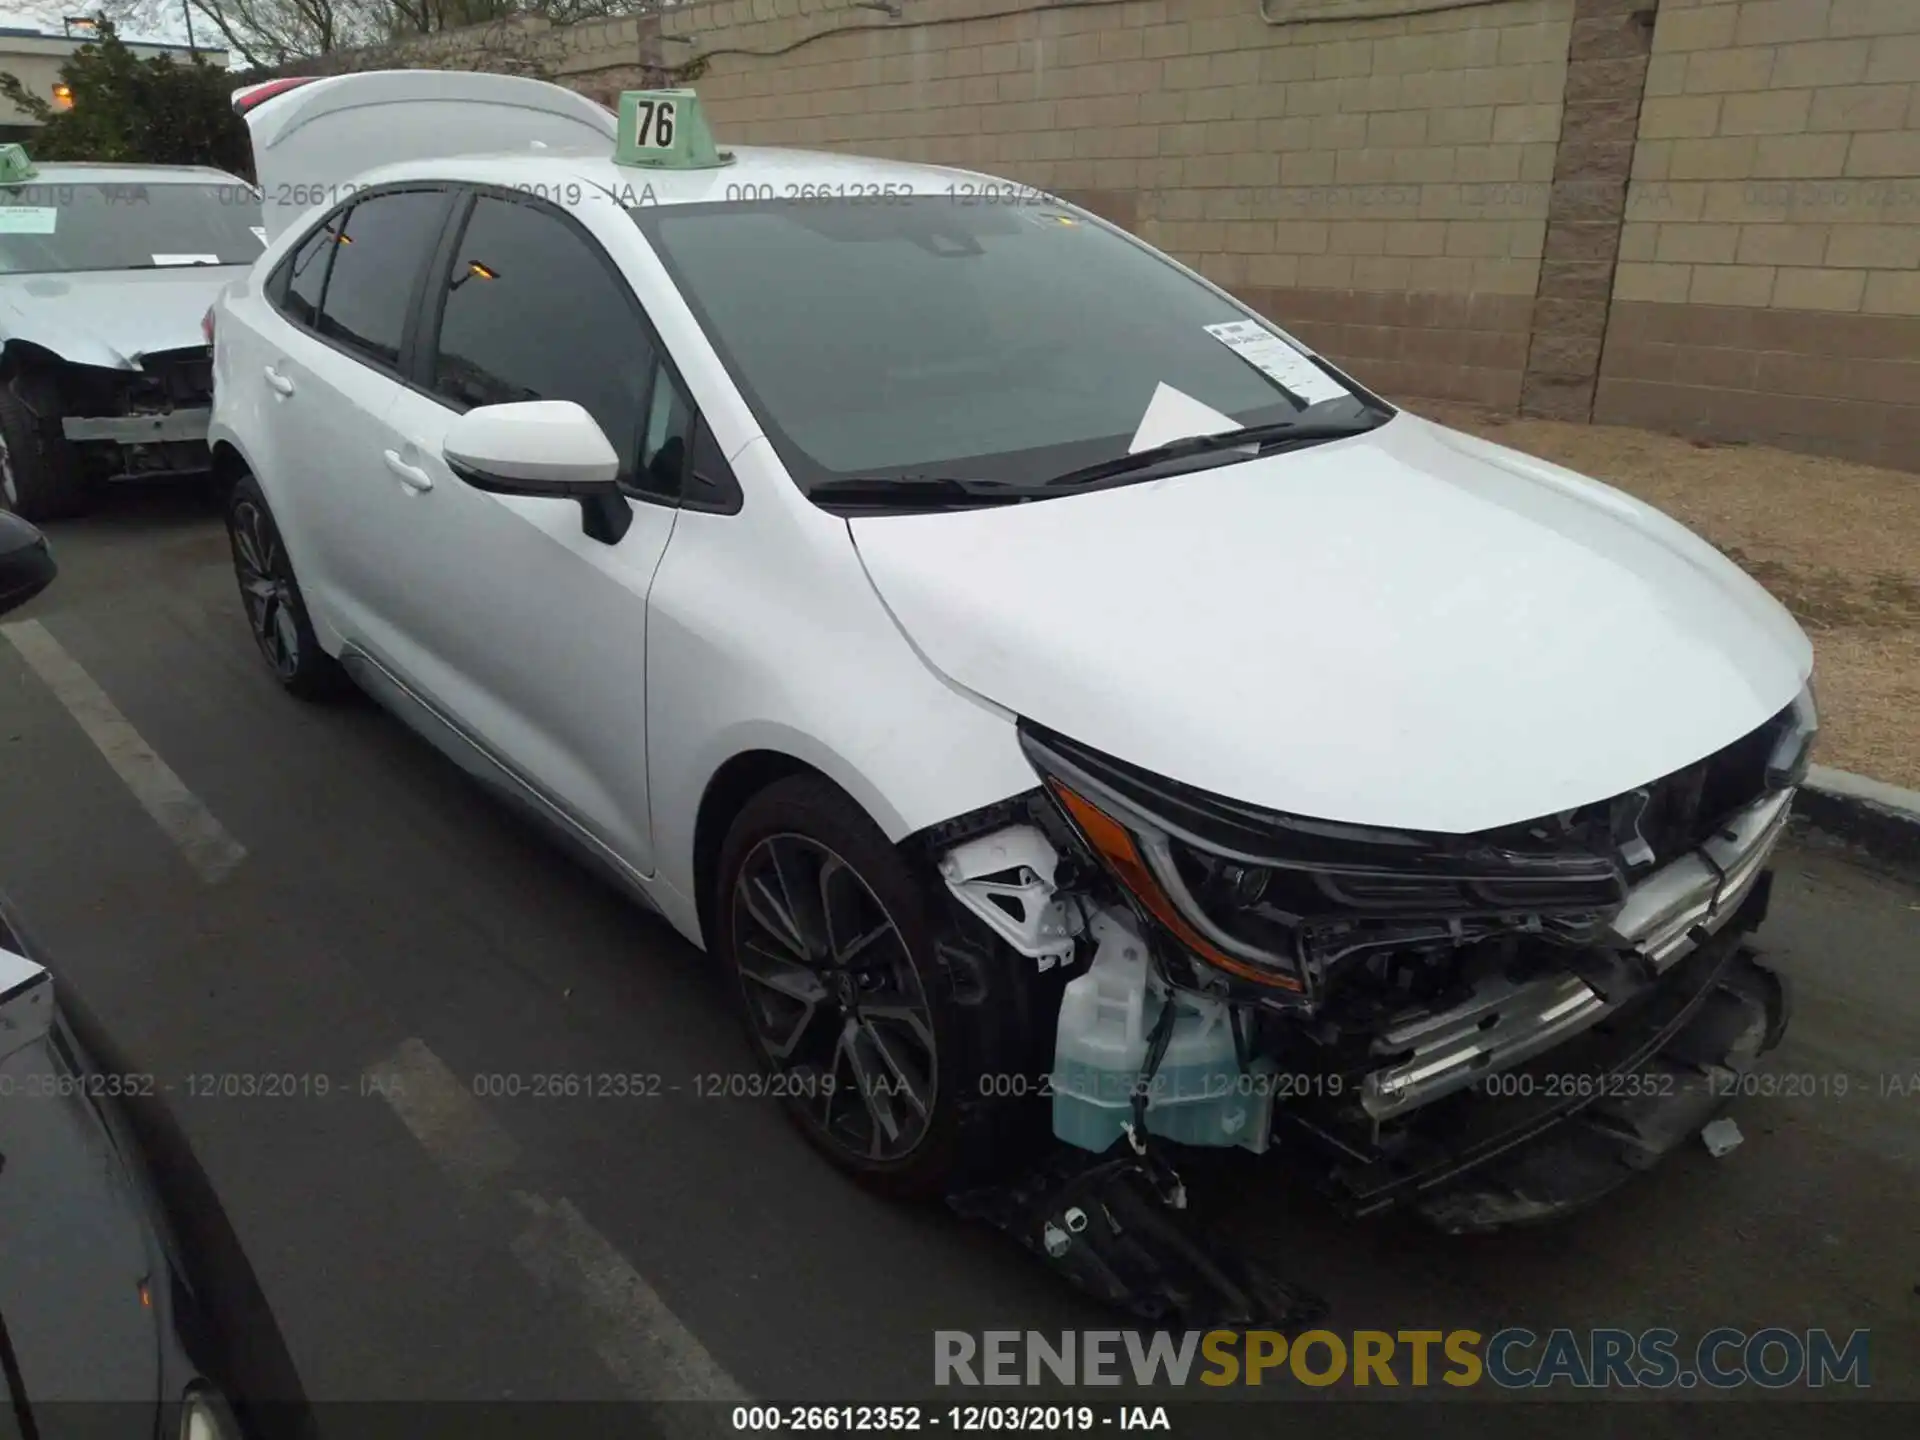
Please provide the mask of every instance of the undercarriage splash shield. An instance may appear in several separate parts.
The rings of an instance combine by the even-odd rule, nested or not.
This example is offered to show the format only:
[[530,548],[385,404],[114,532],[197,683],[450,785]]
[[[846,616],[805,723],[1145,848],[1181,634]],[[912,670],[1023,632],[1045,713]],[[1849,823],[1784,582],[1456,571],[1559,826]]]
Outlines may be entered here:
[[1548,1221],[1593,1204],[1635,1175],[1649,1169],[1702,1131],[1739,1091],[1738,1081],[1779,1038],[1786,1022],[1787,996],[1783,981],[1746,949],[1732,955],[1685,1024],[1634,1074],[1538,1140],[1415,1202],[1418,1214],[1448,1234],[1477,1233],[1512,1225]]
[[1014,1182],[952,1196],[949,1203],[961,1217],[984,1221],[1009,1234],[1080,1290],[1149,1324],[1177,1326],[1182,1329],[1255,1328],[1294,1331],[1311,1326],[1327,1313],[1321,1298],[1280,1282],[1220,1243],[1206,1237],[1180,1213],[1185,1199],[1177,1176],[1150,1156],[1135,1155],[1123,1141],[1109,1155],[1097,1158],[1062,1147],[1049,1160]]

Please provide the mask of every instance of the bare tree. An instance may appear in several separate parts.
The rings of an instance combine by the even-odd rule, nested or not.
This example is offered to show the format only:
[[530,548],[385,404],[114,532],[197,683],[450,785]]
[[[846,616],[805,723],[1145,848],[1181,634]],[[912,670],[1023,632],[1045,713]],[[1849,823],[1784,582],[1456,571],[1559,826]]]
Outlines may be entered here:
[[95,0],[90,4],[56,0],[30,0],[17,8],[43,30],[60,34],[65,19],[78,13],[105,18],[130,42],[157,38],[177,43],[190,37],[201,46],[229,50],[236,68],[276,65],[293,59],[386,38],[389,0]]
[[[511,68],[534,74],[540,67],[525,52],[541,21],[554,26],[657,8],[662,0],[95,0],[88,13],[103,15],[127,38],[184,39],[190,20],[193,37],[204,47],[227,49],[234,69],[276,68],[297,60],[479,26],[473,49],[484,54],[486,68]],[[16,7],[44,29],[59,32],[62,18],[80,7],[69,0],[30,0]]]

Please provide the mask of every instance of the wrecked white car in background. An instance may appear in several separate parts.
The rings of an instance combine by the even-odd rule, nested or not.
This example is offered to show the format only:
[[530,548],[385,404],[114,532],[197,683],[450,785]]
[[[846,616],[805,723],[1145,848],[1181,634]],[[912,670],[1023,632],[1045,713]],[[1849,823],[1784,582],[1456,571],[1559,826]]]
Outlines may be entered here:
[[236,175],[199,167],[33,163],[17,145],[0,151],[0,505],[35,521],[78,513],[101,483],[205,474],[209,467],[206,431],[211,402],[211,348],[202,322],[218,289],[259,257],[263,244],[258,193]]
[[1547,1217],[1591,1200],[1702,1129],[1785,1022],[1784,992],[1741,942],[1765,913],[1766,870],[1815,734],[1809,641],[1767,592],[1682,526],[1598,483],[1402,413],[1183,266],[1059,198],[962,171],[782,150],[716,150],[691,91],[626,94],[617,116],[563,89],[513,77],[376,71],[241,92],[262,184],[341,196],[339,204],[268,213],[269,251],[217,304],[216,463],[234,479],[229,524],[241,596],[262,652],[288,691],[318,697],[347,676],[566,837],[730,969],[767,1084],[835,1163],[894,1193],[945,1195],[1136,1314],[1212,1322],[1303,1313],[1170,1223],[1186,1196],[1173,1157],[1238,1149],[1309,1176],[1357,1214],[1407,1204],[1453,1232]]

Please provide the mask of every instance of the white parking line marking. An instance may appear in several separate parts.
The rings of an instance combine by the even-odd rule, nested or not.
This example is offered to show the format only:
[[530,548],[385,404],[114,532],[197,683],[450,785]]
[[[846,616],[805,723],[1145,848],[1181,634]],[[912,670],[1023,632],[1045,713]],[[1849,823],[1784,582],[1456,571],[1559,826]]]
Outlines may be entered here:
[[238,866],[248,853],[144,740],[98,684],[38,621],[29,619],[0,627],[1,632],[71,715],[140,804],[207,883],[218,883]]
[[595,1350],[618,1382],[634,1397],[657,1400],[744,1402],[748,1393],[728,1374],[626,1259],[565,1199],[553,1204],[538,1196],[516,1192],[515,1198],[531,1215],[530,1223],[511,1248],[525,1269],[544,1284],[573,1294],[580,1300],[596,1333]]
[[[619,1385],[635,1400],[745,1402],[749,1394],[728,1374],[618,1249],[593,1228],[570,1201],[514,1191],[513,1198],[530,1219],[510,1247],[515,1258],[537,1283],[572,1300],[598,1357]],[[519,1147],[460,1080],[421,1039],[405,1040],[390,1057],[366,1068],[367,1088],[381,1095],[437,1164],[462,1186],[476,1190],[514,1166]]]
[[463,1184],[476,1185],[505,1172],[517,1159],[518,1147],[446,1065],[419,1039],[407,1039],[391,1057],[367,1068],[368,1088],[382,1095],[435,1162]]

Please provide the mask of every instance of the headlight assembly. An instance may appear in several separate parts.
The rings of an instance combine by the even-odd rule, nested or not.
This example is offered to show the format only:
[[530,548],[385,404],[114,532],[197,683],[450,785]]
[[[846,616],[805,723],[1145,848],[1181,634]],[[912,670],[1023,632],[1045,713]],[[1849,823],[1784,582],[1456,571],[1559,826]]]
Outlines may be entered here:
[[1777,790],[1798,786],[1806,779],[1819,723],[1814,682],[1810,679],[1779,723],[1779,728],[1767,762],[1766,781],[1768,790]]
[[1305,997],[1333,962],[1364,949],[1467,942],[1493,930],[1518,928],[1574,938],[1597,930],[1626,897],[1625,874],[1604,849],[1541,827],[1509,834],[1451,837],[1371,829],[1264,811],[1157,777],[1032,727],[1022,727],[1025,750],[1066,815],[1133,899],[1200,960],[1245,981]]

